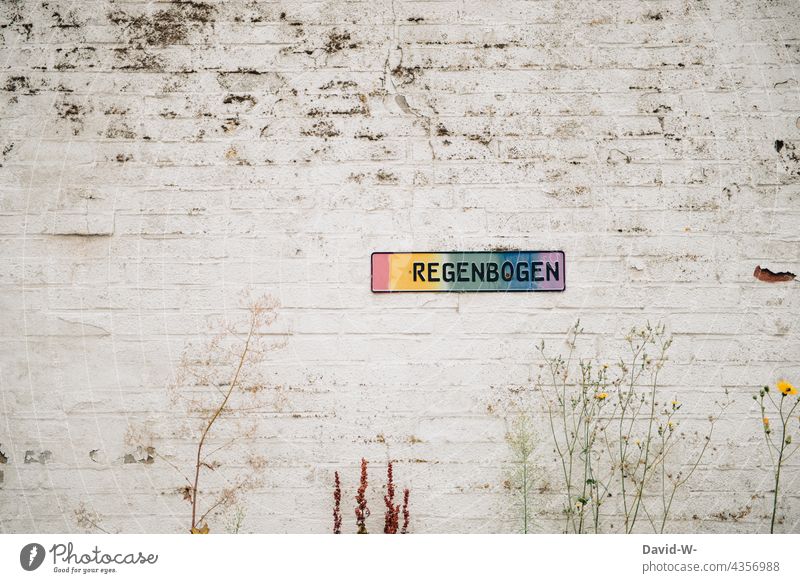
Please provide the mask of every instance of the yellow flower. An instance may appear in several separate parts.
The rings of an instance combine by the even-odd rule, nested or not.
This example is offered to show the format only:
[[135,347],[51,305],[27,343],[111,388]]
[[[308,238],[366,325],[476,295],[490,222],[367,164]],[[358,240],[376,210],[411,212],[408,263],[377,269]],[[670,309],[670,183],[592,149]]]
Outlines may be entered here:
[[785,380],[779,380],[777,384],[778,390],[785,396],[798,394],[798,391],[792,384]]
[[608,393],[604,392],[602,392],[594,395],[595,399],[600,400],[604,400],[608,397]]
[[769,425],[769,419],[768,417],[764,417],[763,420],[762,419],[764,425],[767,426]]

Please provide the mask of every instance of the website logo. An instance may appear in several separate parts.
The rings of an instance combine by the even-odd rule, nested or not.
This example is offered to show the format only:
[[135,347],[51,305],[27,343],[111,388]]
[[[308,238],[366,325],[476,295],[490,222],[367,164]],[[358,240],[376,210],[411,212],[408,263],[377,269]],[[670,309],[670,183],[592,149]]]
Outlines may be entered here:
[[20,563],[23,569],[27,571],[33,571],[40,567],[44,560],[46,553],[44,547],[37,543],[29,543],[23,547],[20,553]]

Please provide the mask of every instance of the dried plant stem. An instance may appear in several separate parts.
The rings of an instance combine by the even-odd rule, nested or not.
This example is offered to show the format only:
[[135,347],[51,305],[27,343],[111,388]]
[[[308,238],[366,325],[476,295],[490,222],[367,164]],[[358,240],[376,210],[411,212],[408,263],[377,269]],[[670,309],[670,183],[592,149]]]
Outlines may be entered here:
[[221,403],[216,409],[206,425],[201,435],[197,448],[195,464],[195,471],[194,480],[191,486],[192,498],[192,504],[191,527],[193,532],[198,528],[198,524],[214,508],[222,502],[219,501],[201,517],[200,521],[197,520],[197,507],[201,468],[203,464],[203,449],[207,437],[212,427],[223,411],[229,400],[232,393],[237,386],[240,374],[244,365],[252,337],[256,327],[258,318],[255,309],[251,319],[250,327],[236,370]]
[[90,527],[98,530],[106,534],[112,534],[100,524],[100,518],[98,514],[87,509],[84,503],[82,501],[74,512],[78,525],[88,530]]
[[[201,516],[197,521],[198,524],[202,524],[207,516],[218,507],[228,503],[228,500],[223,496],[216,500],[216,502],[209,507]],[[230,488],[231,491],[235,491],[239,489],[244,487],[248,482],[248,478],[244,478],[232,488]]]

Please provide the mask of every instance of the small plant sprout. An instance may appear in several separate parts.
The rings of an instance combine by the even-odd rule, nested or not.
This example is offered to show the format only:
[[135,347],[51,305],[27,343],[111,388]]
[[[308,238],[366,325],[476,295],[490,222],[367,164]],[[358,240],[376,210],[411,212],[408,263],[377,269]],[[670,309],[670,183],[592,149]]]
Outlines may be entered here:
[[[263,467],[262,460],[242,447],[241,442],[252,437],[256,430],[255,425],[245,426],[246,416],[243,411],[257,410],[257,403],[242,400],[255,400],[263,387],[259,374],[259,365],[264,360],[268,347],[264,345],[267,329],[276,319],[277,302],[266,297],[247,304],[247,320],[241,324],[223,323],[222,332],[216,333],[200,350],[187,347],[174,384],[171,388],[174,402],[184,404],[189,420],[200,420],[197,429],[186,429],[193,434],[196,441],[190,475],[184,475],[185,485],[178,490],[191,507],[191,518],[189,530],[192,534],[205,534],[210,531],[207,521],[208,516],[236,507],[239,492],[256,484],[256,471]],[[223,464],[219,457],[223,452],[237,446],[245,451],[237,452],[248,460],[249,469],[236,474],[222,473]],[[223,440],[216,436],[214,430],[224,419],[229,426],[229,437]],[[218,485],[214,488],[203,488],[204,478],[213,474]],[[179,472],[177,465],[159,455],[166,462]]]
[[241,505],[235,505],[228,515],[225,526],[226,526],[226,531],[230,534],[239,534],[243,526],[246,515],[246,509]]
[[512,426],[506,437],[507,442],[513,454],[511,475],[508,482],[513,495],[518,498],[522,532],[527,535],[532,521],[532,511],[531,496],[535,480],[534,469],[532,461],[532,456],[537,439],[530,417],[525,412],[519,412],[513,422]]
[[82,500],[74,511],[74,516],[79,527],[88,533],[95,531],[98,531],[106,534],[110,534],[108,530],[102,526],[102,517],[95,511],[87,507],[85,503]]

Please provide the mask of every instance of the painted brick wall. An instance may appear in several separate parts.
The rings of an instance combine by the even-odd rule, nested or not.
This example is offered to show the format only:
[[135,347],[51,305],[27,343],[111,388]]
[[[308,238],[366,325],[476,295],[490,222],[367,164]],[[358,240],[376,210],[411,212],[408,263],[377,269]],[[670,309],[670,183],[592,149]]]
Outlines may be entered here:
[[[394,458],[397,482],[411,487],[414,532],[510,532],[519,526],[504,480],[508,469],[507,425],[497,406],[538,376],[535,343],[544,337],[555,350],[577,317],[588,332],[580,354],[614,361],[630,324],[664,321],[675,338],[663,385],[685,403],[687,433],[699,429],[725,387],[735,399],[669,528],[701,532],[764,531],[768,510],[769,475],[752,391],[783,376],[800,381],[796,284],[767,284],[752,277],[756,265],[797,272],[800,180],[800,6],[792,1],[594,1],[552,0],[184,2],[5,0],[0,7],[0,452],[0,532],[94,530],[87,518],[111,532],[185,532],[189,508],[179,491],[190,468],[196,423],[170,401],[168,391],[183,351],[210,337],[219,318],[238,318],[241,292],[273,295],[281,305],[270,339],[277,343],[263,364],[264,388],[253,402],[219,424],[214,443],[238,438],[236,453],[223,457],[214,485],[238,470],[254,470],[259,482],[241,496],[246,532],[329,531],[333,470],[343,473],[345,530],[351,530],[359,458],[372,461],[370,528],[380,530],[384,462]],[[369,254],[376,250],[476,250],[497,248],[564,249],[568,262],[568,290],[562,294],[372,295],[369,286]],[[535,530],[558,531],[561,525],[556,468],[543,423],[537,457],[542,472]],[[800,531],[800,467],[796,458],[786,470],[783,531]],[[222,516],[212,519],[212,531],[222,531]]]

